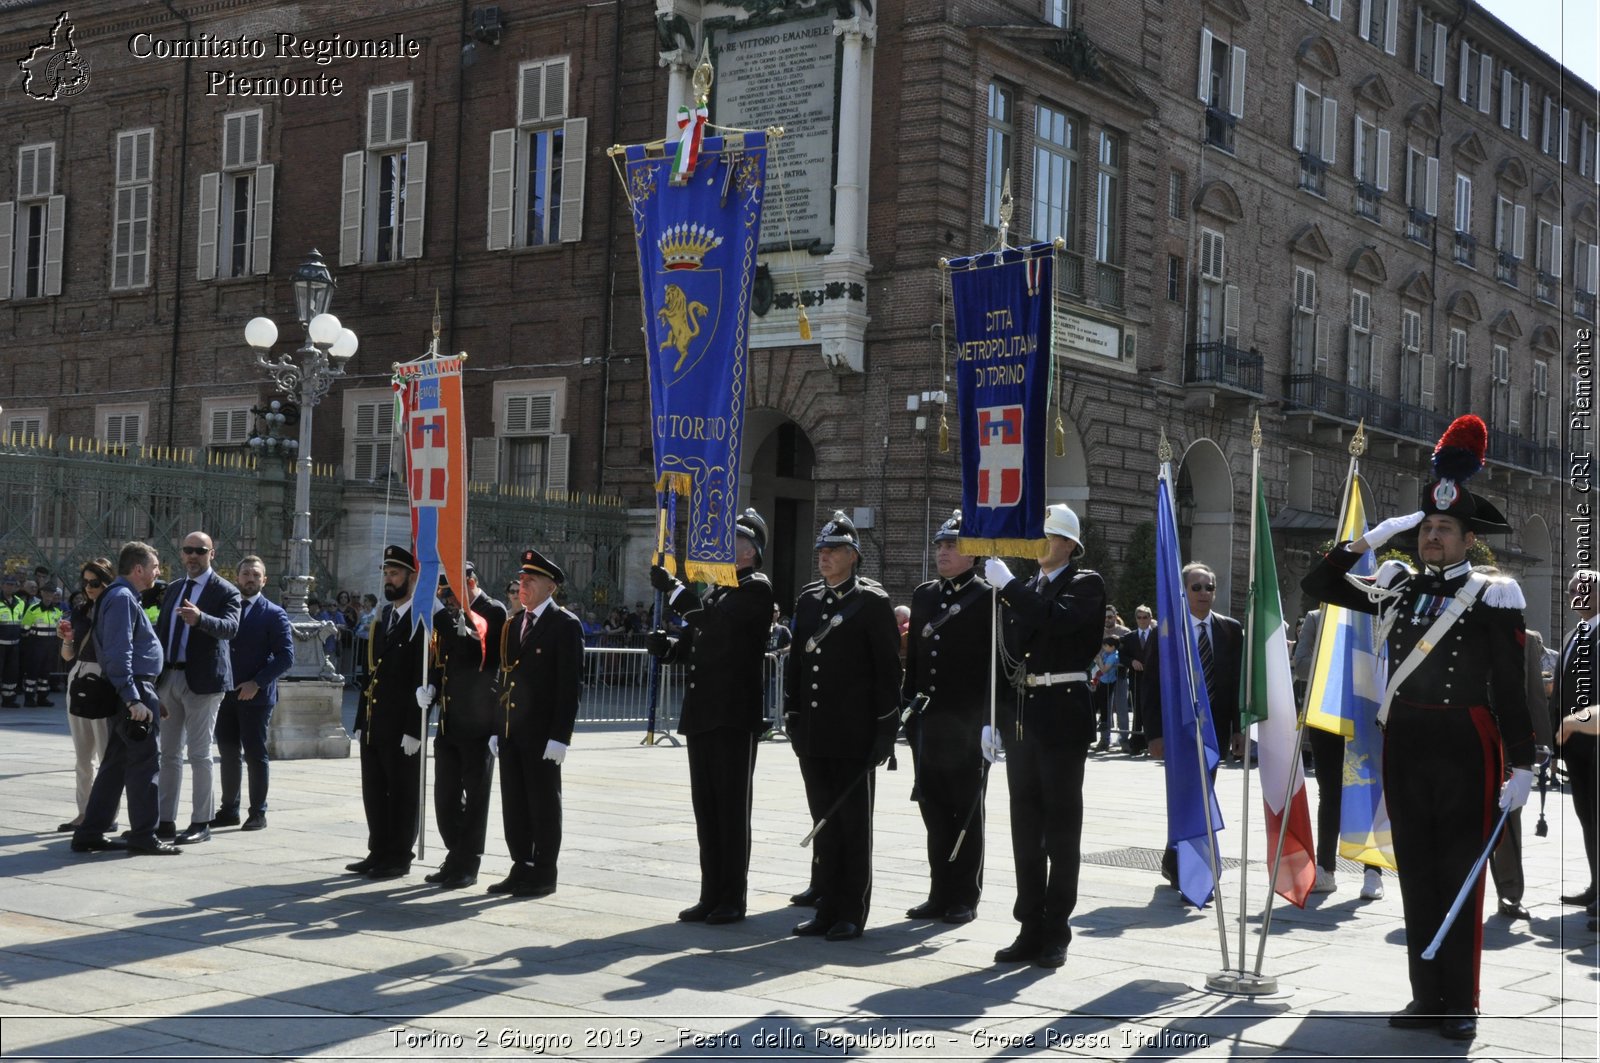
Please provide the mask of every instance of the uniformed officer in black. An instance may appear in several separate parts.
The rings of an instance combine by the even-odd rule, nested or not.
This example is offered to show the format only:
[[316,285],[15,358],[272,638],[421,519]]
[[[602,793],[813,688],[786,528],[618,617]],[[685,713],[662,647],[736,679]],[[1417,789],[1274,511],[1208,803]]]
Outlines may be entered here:
[[1068,921],[1077,899],[1083,808],[1082,787],[1086,754],[1097,732],[1088,679],[1103,636],[1106,593],[1101,575],[1080,565],[1082,549],[1078,517],[1067,505],[1049,506],[1043,525],[1048,544],[1037,575],[1030,579],[1015,578],[1003,562],[993,557],[985,564],[985,577],[996,588],[1002,604],[1002,633],[1006,678],[1015,693],[1001,699],[1000,740],[1006,751],[1017,895],[1013,912],[1021,930],[1012,944],[995,952],[996,962],[1032,962],[1047,969],[1062,966],[1072,934]]
[[445,580],[440,583],[441,610],[435,622],[435,653],[439,668],[438,728],[434,746],[434,800],[436,823],[448,853],[437,871],[425,877],[425,881],[453,890],[475,884],[485,843],[488,810],[494,777],[494,755],[490,747],[496,721],[495,681],[500,661],[500,636],[506,620],[506,607],[480,590],[472,563],[465,566],[470,616]]
[[383,553],[383,593],[386,603],[374,622],[369,647],[369,679],[356,720],[361,762],[362,795],[368,829],[368,856],[346,867],[349,871],[378,879],[397,878],[409,873],[419,821],[420,780],[417,756],[421,748],[422,714],[432,701],[432,689],[420,685],[426,649],[426,629],[412,620],[415,608],[435,609],[431,595],[422,602],[415,601],[416,562],[409,549],[390,545]]
[[[1313,599],[1376,615],[1380,633],[1386,633],[1391,677],[1399,671],[1457,594],[1473,581],[1478,596],[1394,690],[1384,730],[1384,783],[1404,912],[1412,1002],[1388,1021],[1401,1028],[1438,1027],[1445,1037],[1465,1040],[1475,1036],[1482,919],[1483,877],[1432,961],[1421,958],[1486,843],[1501,809],[1521,807],[1531,790],[1534,734],[1526,702],[1522,594],[1513,580],[1475,575],[1466,555],[1477,534],[1509,532],[1502,514],[1487,500],[1471,495],[1461,483],[1481,462],[1486,433],[1482,421],[1469,415],[1452,424],[1435,453],[1435,469],[1442,477],[1425,491],[1422,511],[1384,521],[1356,541],[1337,544],[1301,583]],[[1415,527],[1420,571],[1398,561],[1385,561],[1372,578],[1347,576],[1360,555]],[[1441,460],[1451,448],[1476,447],[1476,460],[1464,469]],[[1515,770],[1502,786],[1502,750]]]
[[870,908],[872,877],[872,822],[876,766],[890,757],[898,728],[897,706],[901,676],[898,627],[890,600],[880,585],[855,573],[861,559],[856,528],[842,512],[837,512],[822,527],[815,543],[821,580],[803,587],[794,609],[793,646],[787,662],[785,697],[787,731],[798,758],[813,821],[828,820],[815,838],[814,884],[818,892],[816,915],[793,928],[796,935],[845,940],[860,937]]
[[679,920],[717,925],[735,922],[745,917],[751,834],[752,781],[758,736],[767,728],[763,717],[765,648],[774,605],[772,584],[760,570],[767,538],[766,524],[754,509],[747,509],[736,520],[735,555],[737,586],[713,586],[703,598],[657,564],[650,571],[651,586],[667,595],[670,609],[684,621],[682,633],[674,638],[661,629],[650,633],[649,650],[654,657],[687,665],[679,731],[686,736],[691,792],[700,855],[701,877],[698,902],[679,913]]
[[988,721],[994,653],[991,586],[976,572],[975,559],[959,552],[961,513],[958,509],[934,534],[935,562],[940,578],[922,584],[913,593],[902,696],[911,711],[904,725],[916,772],[915,792],[927,832],[930,881],[928,899],[906,912],[911,919],[938,919],[954,925],[973,920],[981,893],[985,847],[983,804],[989,765],[980,748],[981,727]]

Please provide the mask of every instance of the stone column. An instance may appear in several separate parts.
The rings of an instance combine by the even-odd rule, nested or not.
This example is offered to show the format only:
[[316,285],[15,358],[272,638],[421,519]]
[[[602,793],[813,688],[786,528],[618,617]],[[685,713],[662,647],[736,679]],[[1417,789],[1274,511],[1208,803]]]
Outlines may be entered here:
[[858,14],[849,19],[834,21],[834,34],[843,40],[840,80],[840,96],[835,217],[835,256],[866,258],[865,235],[862,226],[864,215],[861,202],[865,195],[863,184],[865,143],[863,114],[870,114],[870,101],[863,98],[864,84],[870,84],[870,71],[864,76],[864,46],[875,34],[875,28]]

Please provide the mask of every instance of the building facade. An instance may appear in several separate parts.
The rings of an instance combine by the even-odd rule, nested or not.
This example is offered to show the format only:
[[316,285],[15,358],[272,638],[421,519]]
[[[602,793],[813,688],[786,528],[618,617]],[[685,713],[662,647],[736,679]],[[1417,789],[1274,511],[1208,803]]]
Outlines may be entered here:
[[[1014,204],[1009,243],[1059,238],[1057,352],[1064,383],[1064,454],[1048,458],[1050,491],[1084,515],[1095,567],[1132,588],[1139,525],[1150,522],[1160,434],[1174,446],[1186,549],[1218,569],[1223,603],[1244,600],[1252,419],[1262,419],[1264,467],[1287,588],[1333,530],[1356,424],[1366,423],[1363,494],[1375,517],[1415,508],[1432,444],[1454,413],[1476,411],[1492,426],[1491,463],[1474,486],[1499,502],[1516,531],[1495,552],[1528,588],[1530,625],[1548,629],[1560,616],[1568,474],[1567,400],[1581,383],[1572,348],[1594,321],[1597,285],[1595,92],[1473,4],[1407,0],[1202,0],[800,0],[333,4],[219,0],[191,9],[99,1],[60,12],[33,4],[0,14],[0,50],[28,63],[0,106],[0,339],[0,432],[219,448],[247,447],[266,391],[240,338],[245,320],[266,313],[291,332],[288,274],[314,245],[338,274],[333,311],[362,338],[349,375],[319,409],[314,455],[354,482],[383,483],[390,461],[388,367],[423,352],[438,295],[447,348],[465,351],[473,478],[545,490],[621,494],[636,511],[635,548],[617,576],[639,598],[653,523],[646,381],[632,225],[605,147],[671,136],[703,46],[716,57],[711,120],[732,126],[786,125],[765,224],[744,451],[744,498],[769,516],[780,599],[810,577],[813,529],[836,508],[862,527],[867,568],[901,597],[928,571],[927,538],[960,496],[957,455],[938,446],[953,381],[939,261],[994,246],[1004,197]],[[813,337],[800,341],[795,308],[804,305]]]

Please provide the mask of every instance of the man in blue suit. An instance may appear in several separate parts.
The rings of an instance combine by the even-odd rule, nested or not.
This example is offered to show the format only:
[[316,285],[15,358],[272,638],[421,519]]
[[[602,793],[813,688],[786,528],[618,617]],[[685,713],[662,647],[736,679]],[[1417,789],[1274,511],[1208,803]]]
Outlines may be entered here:
[[[184,844],[209,841],[209,824],[216,811],[212,772],[212,740],[223,693],[234,688],[230,656],[221,643],[232,640],[239,627],[240,595],[237,588],[212,570],[213,542],[207,534],[197,531],[187,535],[181,549],[186,578],[168,584],[155,629],[165,651],[166,665],[159,688],[160,703],[167,716],[167,739],[160,744],[160,824],[157,835]],[[186,758],[194,780],[192,812],[189,827],[178,836],[174,828]]]
[[285,610],[261,594],[267,577],[263,560],[253,554],[240,561],[236,571],[242,602],[238,633],[229,643],[230,670],[238,685],[224,694],[217,716],[215,738],[221,761],[221,797],[211,826],[240,825],[241,751],[248,774],[248,815],[240,829],[248,831],[264,829],[269,773],[267,747],[268,727],[277,696],[276,681],[294,665],[293,633]]

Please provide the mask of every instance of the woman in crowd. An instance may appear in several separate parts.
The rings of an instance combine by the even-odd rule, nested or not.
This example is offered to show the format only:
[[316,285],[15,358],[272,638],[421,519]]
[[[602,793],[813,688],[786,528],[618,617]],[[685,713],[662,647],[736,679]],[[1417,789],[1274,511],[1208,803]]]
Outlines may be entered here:
[[[95,604],[115,577],[112,564],[107,558],[97,558],[84,564],[81,570],[84,604],[59,623],[57,632],[61,640],[61,658],[72,664],[67,677],[68,691],[78,673],[101,671],[93,636]],[[81,824],[91,788],[109,737],[109,719],[86,719],[69,713],[68,720],[74,747],[77,815],[73,820],[60,824],[58,831],[73,831]]]

